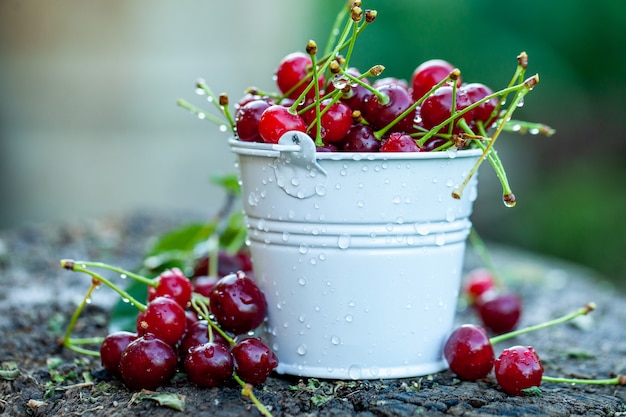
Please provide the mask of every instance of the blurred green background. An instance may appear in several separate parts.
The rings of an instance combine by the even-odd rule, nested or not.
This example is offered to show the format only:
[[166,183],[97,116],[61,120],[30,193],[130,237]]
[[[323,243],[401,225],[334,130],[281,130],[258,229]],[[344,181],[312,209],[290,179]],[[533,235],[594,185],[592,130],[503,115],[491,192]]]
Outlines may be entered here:
[[[189,0],[178,3],[161,0],[61,1],[33,0],[28,2],[7,0],[0,3],[0,230],[26,223],[68,220],[134,211],[215,210],[222,201],[221,191],[208,183],[209,174],[233,171],[233,160],[222,134],[205,122],[199,122],[173,104],[179,96],[199,103],[192,86],[197,77],[205,77],[216,92],[226,91],[235,99],[250,85],[273,90],[272,74],[279,60],[290,51],[303,50],[309,38],[324,44],[337,11],[344,0],[237,2]],[[626,143],[624,130],[626,83],[626,2],[613,0],[553,2],[530,0],[520,2],[437,0],[369,0],[363,6],[379,11],[377,20],[360,38],[351,63],[365,70],[375,63],[386,65],[385,75],[408,79],[418,63],[431,58],[444,58],[461,69],[465,82],[482,82],[497,90],[507,84],[515,68],[517,55],[524,50],[530,55],[528,74],[539,73],[541,82],[528,96],[515,118],[547,123],[558,131],[553,137],[502,135],[497,145],[519,204],[513,209],[502,205],[500,185],[488,165],[481,168],[479,194],[472,221],[485,239],[571,260],[597,270],[626,286],[626,233],[624,188]]]
[[[472,219],[479,233],[488,240],[517,246],[577,262],[593,268],[626,286],[626,193],[626,132],[624,128],[626,113],[626,2],[603,0],[592,3],[578,0],[563,2],[528,0],[521,2],[504,2],[492,0],[455,1],[451,0],[414,0],[398,1],[373,0],[364,2],[363,8],[377,9],[378,17],[374,24],[363,32],[351,62],[363,70],[380,63],[386,66],[385,75],[408,79],[418,63],[431,58],[446,59],[461,70],[464,81],[485,83],[495,90],[506,86],[515,70],[516,56],[523,50],[529,55],[528,76],[539,73],[541,83],[525,98],[525,106],[514,113],[515,118],[546,123],[557,130],[553,137],[505,135],[498,140],[497,147],[518,202],[515,208],[506,208],[501,202],[501,188],[488,164],[481,167],[479,193]],[[322,11],[336,7],[337,1],[325,0],[319,3]],[[327,33],[322,30],[315,32],[320,39],[327,39]]]

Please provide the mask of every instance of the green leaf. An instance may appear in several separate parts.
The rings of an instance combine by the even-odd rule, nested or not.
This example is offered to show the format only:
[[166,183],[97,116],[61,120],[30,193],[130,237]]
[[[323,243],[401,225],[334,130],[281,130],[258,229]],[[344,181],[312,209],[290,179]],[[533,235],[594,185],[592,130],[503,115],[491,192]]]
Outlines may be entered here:
[[188,252],[192,252],[198,243],[207,239],[216,230],[217,224],[216,220],[208,223],[196,223],[188,224],[170,231],[159,238],[147,253],[145,257],[149,257],[173,251]]
[[147,400],[156,401],[159,405],[167,407],[174,409],[178,411],[184,411],[185,405],[185,397],[179,394],[160,392],[154,393],[140,392],[136,397],[137,400]]
[[217,175],[212,177],[211,180],[214,184],[219,185],[224,188],[227,193],[237,196],[241,195],[241,190],[237,174],[229,174],[225,175]]

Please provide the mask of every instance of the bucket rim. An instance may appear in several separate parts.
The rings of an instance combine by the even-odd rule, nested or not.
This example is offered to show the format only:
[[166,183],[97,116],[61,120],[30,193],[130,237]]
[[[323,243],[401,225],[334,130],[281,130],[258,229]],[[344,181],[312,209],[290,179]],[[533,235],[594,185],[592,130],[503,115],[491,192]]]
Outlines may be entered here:
[[[459,158],[471,158],[479,156],[484,152],[480,149],[466,149],[464,150],[452,150],[433,152],[317,152],[315,156],[316,160],[357,161],[364,161],[371,160],[375,161],[398,160],[419,160],[442,159],[447,160]],[[298,145],[289,145],[241,141],[235,138],[229,138],[229,144],[233,152],[242,155],[269,157],[274,158],[280,156],[281,152],[299,152],[301,147]]]

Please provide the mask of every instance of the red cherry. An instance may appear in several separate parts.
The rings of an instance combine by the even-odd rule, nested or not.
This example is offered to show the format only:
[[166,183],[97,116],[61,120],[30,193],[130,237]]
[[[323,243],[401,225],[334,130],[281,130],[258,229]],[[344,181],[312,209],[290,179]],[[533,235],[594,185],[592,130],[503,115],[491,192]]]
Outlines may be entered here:
[[288,108],[278,105],[270,105],[262,114],[259,120],[258,130],[260,135],[266,143],[277,143],[284,133],[291,131],[297,131],[306,132],[307,127],[304,119],[297,114],[290,112]]
[[119,369],[124,383],[130,388],[134,390],[146,389],[153,390],[165,384],[172,378],[176,371],[177,365],[177,357],[172,347],[152,334],[148,333],[130,343],[123,352],[120,359]]
[[265,297],[263,293],[253,280],[247,276],[244,272],[240,271],[239,272],[225,276],[218,281],[209,295],[210,303],[210,308],[220,326],[226,331],[237,335],[246,333],[256,328],[264,321],[267,311],[267,305]]
[[191,282],[178,267],[163,271],[156,279],[156,285],[148,287],[148,299],[151,300],[160,296],[166,296],[175,300],[181,307],[186,308],[190,305],[192,290]]
[[112,376],[120,378],[121,374],[119,368],[120,359],[123,352],[128,345],[138,337],[138,334],[125,331],[117,331],[106,336],[100,347],[100,357],[103,368]]
[[[452,116],[452,104],[453,88],[450,86],[443,86],[439,88],[422,103],[420,114],[422,119],[423,124],[426,129],[431,129],[440,124]],[[460,89],[456,90],[456,102],[455,111],[460,111],[471,105],[472,103],[467,93]],[[471,110],[454,119],[455,125],[461,116],[469,125],[473,118],[473,111]],[[456,127],[454,131],[460,131]]]
[[169,345],[174,346],[179,341],[186,331],[187,317],[185,311],[174,299],[163,296],[159,296],[149,302],[145,310],[138,316],[137,325],[137,331],[139,335],[150,333],[162,340]]
[[394,132],[383,142],[380,148],[380,152],[419,152],[421,151],[415,140],[408,135],[398,132]]
[[485,268],[479,268],[469,272],[465,279],[464,286],[464,292],[471,305],[480,297],[484,296],[486,293],[495,289],[495,282],[493,276],[489,270]]
[[483,324],[487,329],[496,334],[506,333],[514,329],[518,325],[522,310],[522,302],[518,295],[510,293],[496,296],[492,298],[485,298],[481,297],[476,300],[475,306]]
[[381,142],[374,134],[374,129],[369,125],[365,125],[360,123],[352,126],[348,131],[341,145],[343,150],[347,152],[375,152],[379,150],[381,146]]
[[[473,111],[473,118],[477,121],[479,120],[486,123],[492,119],[492,114],[498,103],[498,99],[494,97],[477,106]],[[471,83],[463,86],[462,88],[468,95],[472,103],[476,103],[494,92],[490,88],[483,84],[479,83]]]
[[[183,360],[191,348],[209,342],[209,326],[208,322],[204,320],[201,320],[190,326],[178,345],[179,355]],[[228,345],[228,342],[216,331],[212,331],[213,339],[214,342]]]
[[[363,116],[372,126],[376,130],[382,129],[388,125],[414,104],[409,93],[402,87],[396,84],[386,84],[379,87],[378,91],[388,97],[389,101],[384,105],[375,94],[365,98],[364,105],[362,111]],[[413,124],[416,117],[416,111],[414,110],[393,126],[392,131],[411,131],[413,128]]]
[[225,381],[232,376],[233,368],[233,359],[228,345],[217,342],[208,342],[191,347],[185,358],[184,363],[184,369],[190,381],[201,387],[215,387],[219,386]]
[[495,358],[493,348],[485,329],[479,326],[470,324],[466,324],[454,330],[445,343],[443,352],[445,358],[449,365],[451,371],[458,375],[460,379],[469,380],[476,380],[481,379],[487,376],[493,367]]
[[540,386],[544,369],[542,364],[533,347],[515,346],[504,350],[495,362],[495,373],[496,379],[501,388],[507,393],[511,395],[521,395],[524,389]]
[[235,116],[235,124],[237,136],[240,140],[250,142],[263,142],[263,140],[259,133],[258,126],[261,115],[271,104],[271,103],[264,99],[259,99],[248,102],[237,110]]
[[[321,121],[321,138],[326,143],[334,143],[342,141],[345,137],[352,124],[352,110],[345,104],[338,102],[330,104],[330,100],[324,100],[320,103]],[[308,112],[305,117],[307,121],[311,126],[309,130],[309,134],[314,137],[316,133],[317,126],[315,112],[315,108],[312,111]]]
[[[423,97],[432,87],[447,77],[454,68],[449,62],[439,59],[433,59],[424,62],[417,67],[412,74],[411,83],[412,97],[416,101]],[[462,82],[461,77],[457,81],[457,86],[461,86]]]
[[231,352],[234,359],[236,374],[244,381],[251,384],[262,384],[278,365],[278,359],[274,352],[259,338],[247,338],[240,341],[232,348]]
[[[293,52],[284,57],[279,64],[275,74],[277,85],[282,94],[290,93],[286,96],[293,99],[298,98],[313,78],[311,72],[312,62],[310,56],[302,52]],[[311,88],[307,94],[307,97],[311,98],[315,96],[315,89]],[[324,78],[320,73],[319,83],[320,90],[324,84]]]

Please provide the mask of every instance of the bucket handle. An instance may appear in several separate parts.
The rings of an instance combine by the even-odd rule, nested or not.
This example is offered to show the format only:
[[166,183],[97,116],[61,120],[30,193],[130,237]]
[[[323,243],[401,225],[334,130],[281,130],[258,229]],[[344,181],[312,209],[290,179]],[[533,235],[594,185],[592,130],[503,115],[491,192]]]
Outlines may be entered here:
[[328,177],[327,173],[319,164],[316,157],[316,146],[311,137],[305,133],[297,131],[289,131],[282,135],[278,142],[273,149],[279,151],[279,155],[275,160],[273,166],[278,186],[285,191],[286,194],[301,199],[309,198],[315,195],[321,195],[325,194]]

